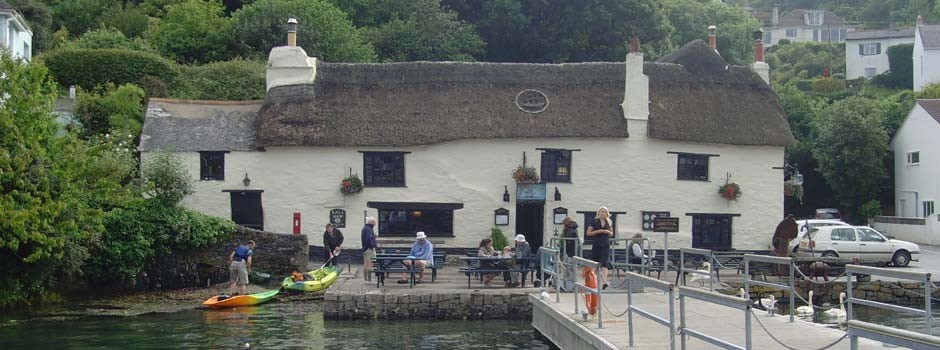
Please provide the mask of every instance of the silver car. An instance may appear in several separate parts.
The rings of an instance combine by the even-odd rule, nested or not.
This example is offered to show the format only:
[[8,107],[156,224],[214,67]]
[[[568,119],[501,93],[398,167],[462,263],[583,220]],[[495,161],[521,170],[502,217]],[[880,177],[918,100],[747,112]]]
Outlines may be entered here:
[[866,226],[829,226],[810,229],[809,233],[800,240],[797,256],[810,256],[837,257],[851,259],[858,259],[859,262],[872,263],[892,264],[898,267],[905,267],[912,261],[918,261],[920,253],[919,246],[913,243],[894,239],[889,239],[873,228]]

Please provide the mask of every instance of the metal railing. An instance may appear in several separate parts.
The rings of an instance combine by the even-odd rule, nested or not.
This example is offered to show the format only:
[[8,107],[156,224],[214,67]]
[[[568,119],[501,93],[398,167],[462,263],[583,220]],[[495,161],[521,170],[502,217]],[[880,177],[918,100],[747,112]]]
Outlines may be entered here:
[[[669,337],[670,349],[675,350],[675,337],[676,331],[674,312],[674,299],[671,293],[675,290],[675,285],[655,279],[639,274],[627,271],[624,276],[627,280],[627,286],[628,292],[627,296],[628,340],[630,348],[635,348],[635,344],[633,328],[633,314],[636,313],[644,317],[669,328]],[[668,319],[656,315],[646,310],[640,308],[632,304],[633,292],[633,286],[635,282],[644,287],[651,287],[659,290],[665,293],[665,296],[668,301]]]
[[[853,309],[854,304],[862,305],[923,316],[925,320],[926,334],[930,335],[932,332],[932,317],[931,302],[932,282],[930,273],[900,271],[888,269],[848,264],[845,268],[847,275],[847,280],[846,321],[852,321],[854,316]],[[855,298],[853,294],[852,274],[860,274],[916,281],[924,283],[924,310],[920,309]]]
[[[687,349],[687,337],[692,337],[725,349],[744,350],[750,350],[752,341],[751,326],[751,310],[753,302],[749,299],[734,297],[688,287],[679,287],[680,315],[680,322],[679,329],[681,348],[683,350]],[[715,337],[710,336],[702,332],[687,327],[686,322],[686,297],[729,307],[744,311],[745,327],[745,344],[743,347]]]
[[[652,252],[651,243],[649,238],[620,238],[618,239],[611,239],[611,246],[619,246],[620,242],[624,242],[626,248],[622,250],[623,254],[621,259],[617,259],[622,255],[618,254],[618,249],[612,249],[610,258],[611,264],[614,268],[619,278],[620,269],[624,269],[624,271],[629,271],[634,267],[643,273],[647,273],[652,270]],[[630,258],[632,254],[632,243],[638,242],[643,255],[640,259],[640,263],[631,263]]]
[[[680,248],[680,262],[678,271],[676,284],[678,284],[681,276],[682,286],[686,286],[686,273],[708,276],[709,291],[713,291],[714,281],[713,268],[715,264],[714,254],[712,250],[692,248]],[[686,254],[699,256],[703,256],[708,263],[708,267],[707,271],[686,268],[685,264],[686,260]]]
[[[579,306],[577,291],[583,291],[586,293],[596,294],[597,298],[597,311],[598,327],[599,329],[603,328],[602,318],[603,303],[601,289],[601,285],[600,264],[596,262],[576,256],[571,259],[576,271],[582,266],[593,269],[596,277],[596,287],[594,288],[589,287],[575,279],[575,294],[574,298],[575,314],[581,314]],[[586,313],[582,316],[586,318]]]
[[549,245],[554,249],[559,251],[563,258],[568,256],[567,247],[567,242],[574,241],[575,243],[575,252],[574,256],[583,256],[583,243],[580,238],[576,237],[551,237]]
[[[794,266],[792,258],[787,257],[765,256],[746,254],[744,257],[744,288],[747,293],[750,293],[749,285],[754,284],[778,289],[788,291],[789,297],[789,321],[794,322],[795,295],[794,280]],[[750,270],[750,262],[759,262],[768,263],[776,265],[786,265],[789,271],[788,276],[788,285],[755,280],[751,279]],[[771,305],[775,308],[777,306]]]
[[850,339],[850,350],[857,350],[859,349],[858,338],[860,337],[916,350],[934,350],[940,348],[940,337],[869,323],[856,320],[849,320],[847,323],[847,332]]
[[538,251],[540,266],[539,270],[541,275],[540,298],[544,299],[544,291],[546,283],[546,274],[552,277],[555,288],[555,303],[560,303],[560,284],[564,271],[560,259],[560,252],[557,250],[544,247],[540,247]]

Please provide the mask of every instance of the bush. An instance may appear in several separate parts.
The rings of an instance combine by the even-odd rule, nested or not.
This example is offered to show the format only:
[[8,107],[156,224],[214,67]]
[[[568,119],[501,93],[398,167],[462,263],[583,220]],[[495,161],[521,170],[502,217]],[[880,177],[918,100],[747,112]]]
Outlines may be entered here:
[[491,230],[491,238],[493,241],[494,247],[497,251],[501,251],[504,247],[508,245],[508,241],[502,230],[494,226]]
[[187,0],[182,2],[168,5],[166,14],[163,19],[150,28],[148,39],[156,46],[163,55],[170,57],[181,63],[204,63],[228,59],[232,57],[233,40],[231,36],[230,24],[231,20],[224,15],[224,7],[219,0]]
[[183,165],[182,161],[175,156],[169,153],[162,153],[155,156],[145,163],[142,172],[143,177],[150,187],[147,194],[166,206],[175,206],[187,196],[193,192],[192,177]]
[[131,139],[135,139],[140,133],[143,121],[145,109],[145,92],[141,88],[131,84],[126,84],[116,88],[112,84],[87,92],[79,89],[74,110],[77,118],[82,122],[83,130],[86,135],[97,134],[104,134],[114,132],[128,133],[132,135]]
[[147,31],[150,19],[138,6],[131,4],[126,4],[121,9],[119,4],[109,14],[105,14],[102,20],[104,26],[118,29],[126,36],[132,38],[140,38]]
[[146,76],[158,77],[165,82],[170,83],[174,80],[177,73],[175,65],[170,61],[156,54],[138,51],[118,49],[105,49],[101,50],[85,49],[72,49],[66,48],[53,50],[41,56],[42,60],[59,83],[65,86],[77,85],[87,89],[91,89],[111,83],[121,85],[130,83],[137,84]]
[[875,216],[881,215],[881,206],[879,200],[870,200],[862,205],[859,211],[861,218],[862,222],[866,223],[871,218]]
[[147,44],[139,39],[135,40],[128,38],[120,30],[113,28],[104,28],[87,32],[80,37],[60,44],[59,49],[119,49],[139,51],[155,52],[155,50]]
[[812,91],[821,94],[832,94],[841,92],[845,90],[846,85],[844,81],[842,80],[829,77],[822,78],[816,79],[811,82]]
[[217,62],[199,66],[182,66],[181,74],[170,94],[174,98],[204,100],[247,100],[264,99],[266,90],[266,66],[264,62],[249,60],[236,59],[231,61]]
[[921,91],[915,93],[916,98],[921,99],[940,99],[940,83],[935,83],[924,86]]

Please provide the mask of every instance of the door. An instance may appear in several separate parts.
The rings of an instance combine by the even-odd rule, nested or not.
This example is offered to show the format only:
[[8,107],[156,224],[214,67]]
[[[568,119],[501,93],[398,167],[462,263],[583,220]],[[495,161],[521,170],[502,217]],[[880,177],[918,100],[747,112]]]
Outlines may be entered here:
[[[835,250],[841,258],[855,259],[859,257],[859,243],[857,240],[857,236],[854,228],[850,227],[839,227],[832,229],[830,239],[831,245],[828,249]],[[823,248],[817,244],[817,249]]]
[[543,230],[544,220],[544,203],[518,203],[516,207],[516,221],[515,233],[524,235],[533,252],[537,252],[538,248],[543,245],[543,238],[544,234]]
[[885,262],[890,261],[894,253],[884,237],[874,230],[867,228],[857,228],[856,231],[858,236],[859,246],[859,257],[864,261],[874,261]]
[[692,236],[692,247],[697,248],[715,250],[730,250],[732,246],[732,217],[725,215],[693,215]]
[[231,215],[232,221],[239,225],[256,229],[263,230],[264,225],[262,204],[261,199],[261,192],[231,192]]

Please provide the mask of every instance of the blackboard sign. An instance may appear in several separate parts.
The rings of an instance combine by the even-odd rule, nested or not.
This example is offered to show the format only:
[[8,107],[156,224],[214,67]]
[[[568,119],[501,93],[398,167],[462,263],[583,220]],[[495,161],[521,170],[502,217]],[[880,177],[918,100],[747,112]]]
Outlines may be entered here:
[[346,218],[346,211],[343,209],[334,209],[330,211],[329,216],[330,223],[337,228],[345,228]]
[[679,232],[679,218],[675,217],[655,217],[654,220],[654,232]]

